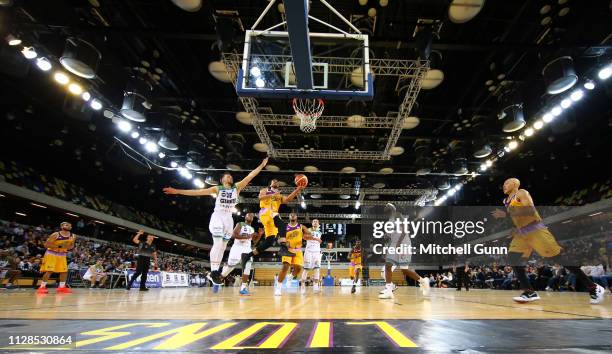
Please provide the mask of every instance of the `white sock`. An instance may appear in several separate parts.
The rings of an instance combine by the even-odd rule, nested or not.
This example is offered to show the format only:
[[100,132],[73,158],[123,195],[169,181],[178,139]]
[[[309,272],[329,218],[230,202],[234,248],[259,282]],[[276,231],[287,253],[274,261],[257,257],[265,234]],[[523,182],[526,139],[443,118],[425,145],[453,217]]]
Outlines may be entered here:
[[302,282],[306,281],[308,275],[308,271],[304,269],[302,272],[301,279]]
[[220,267],[223,257],[227,245],[227,241],[224,241],[222,237],[217,237],[213,236],[213,245],[210,251],[210,255],[211,271],[218,271]]
[[211,260],[211,271],[218,271],[220,267],[220,262],[212,262]]
[[47,282],[43,281],[41,281],[41,283],[40,287],[42,288],[46,288],[46,286]]
[[221,272],[222,277],[226,277],[233,271],[234,267],[231,267],[226,265],[223,268],[222,274]]
[[393,283],[386,283],[385,288],[388,290],[392,290],[393,288]]
[[319,268],[315,268],[314,271],[314,281],[317,282],[319,281],[320,277],[320,270]]
[[60,283],[59,287],[65,287],[65,282],[60,282],[59,285]]

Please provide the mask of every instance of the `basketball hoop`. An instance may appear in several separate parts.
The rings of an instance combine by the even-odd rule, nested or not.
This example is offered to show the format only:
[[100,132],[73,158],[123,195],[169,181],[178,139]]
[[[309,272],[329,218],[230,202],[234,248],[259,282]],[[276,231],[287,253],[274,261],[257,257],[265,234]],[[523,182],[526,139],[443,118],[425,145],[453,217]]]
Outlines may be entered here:
[[316,128],[316,120],[322,115],[324,108],[324,101],[321,99],[307,99],[293,98],[292,101],[293,108],[297,116],[300,120],[300,128],[304,133],[309,133],[313,132]]

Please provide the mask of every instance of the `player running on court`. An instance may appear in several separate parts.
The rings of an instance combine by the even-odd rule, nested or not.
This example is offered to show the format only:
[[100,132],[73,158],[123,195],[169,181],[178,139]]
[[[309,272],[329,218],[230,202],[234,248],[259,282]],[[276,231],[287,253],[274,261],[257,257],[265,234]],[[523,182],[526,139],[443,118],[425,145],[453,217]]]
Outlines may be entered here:
[[504,183],[502,189],[507,198],[503,200],[508,211],[496,210],[491,214],[496,218],[510,217],[515,227],[511,234],[512,240],[508,252],[508,261],[514,270],[523,292],[520,296],[512,298],[519,303],[531,302],[541,299],[533,289],[527,277],[525,267],[529,258],[533,251],[545,258],[553,258],[554,262],[562,265],[576,276],[577,285],[581,285],[589,291],[591,304],[599,304],[604,300],[605,289],[588,278],[579,265],[567,265],[573,263],[561,254],[562,249],[548,229],[543,223],[541,218],[535,207],[533,200],[528,191],[520,188],[520,181],[516,178],[509,178]]
[[362,261],[362,253],[361,240],[357,239],[353,247],[349,256],[350,265],[349,268],[349,274],[350,278],[353,282],[351,289],[351,293],[356,293],[356,285],[358,284],[360,272],[361,272],[363,268]]
[[[228,258],[227,265],[224,266],[221,274],[222,278],[226,278],[241,262],[241,256],[242,254],[251,252],[251,245],[252,239],[255,243],[260,236],[255,230],[252,224],[254,217],[254,213],[247,213],[244,222],[239,222],[235,227],[233,233],[234,242],[230,250]],[[240,292],[241,295],[250,295],[248,289],[250,275],[252,264],[252,260],[250,260],[242,270],[242,282]]]
[[209,229],[213,238],[213,245],[210,251],[210,259],[211,269],[210,280],[216,285],[221,284],[221,273],[219,270],[227,244],[233,233],[234,225],[232,214],[238,201],[238,197],[241,190],[245,188],[260,172],[268,162],[268,158],[265,158],[257,168],[252,171],[242,180],[234,184],[232,175],[228,173],[224,174],[221,179],[221,185],[202,189],[188,190],[184,190],[167,187],[163,189],[164,193],[172,195],[199,196],[216,195],[215,207],[209,223]]
[[321,258],[321,250],[322,234],[320,230],[320,224],[318,219],[312,219],[312,226],[309,230],[311,235],[306,234],[302,236],[306,241],[306,245],[304,253],[304,260],[303,271],[301,277],[301,292],[305,293],[306,289],[305,284],[309,270],[314,270],[313,289],[314,292],[318,292],[320,288],[319,289]]
[[292,212],[289,217],[289,222],[286,227],[286,237],[288,246],[293,256],[282,256],[282,268],[279,274],[277,282],[275,285],[274,296],[282,296],[282,284],[290,268],[293,267],[292,275],[295,277],[301,272],[304,259],[303,258],[303,254],[301,248],[304,235],[310,236],[310,231],[305,226],[298,223],[298,218],[296,213]]

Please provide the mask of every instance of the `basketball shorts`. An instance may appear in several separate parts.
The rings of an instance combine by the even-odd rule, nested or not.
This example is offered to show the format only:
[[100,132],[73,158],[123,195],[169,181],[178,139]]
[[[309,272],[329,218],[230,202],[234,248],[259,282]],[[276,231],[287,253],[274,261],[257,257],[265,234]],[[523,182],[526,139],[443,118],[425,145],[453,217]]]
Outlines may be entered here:
[[40,268],[40,272],[47,272],[62,273],[67,272],[68,268],[67,269],[67,264],[66,253],[47,250],[43,258]]
[[275,224],[274,221],[272,213],[273,212],[269,209],[261,209],[259,213],[259,219],[261,223],[264,227],[264,233],[265,237],[275,236],[278,235],[278,229]]
[[528,258],[531,254],[534,251],[542,257],[548,258],[556,256],[560,253],[562,248],[557,242],[555,238],[545,226],[538,228],[533,231],[525,233],[515,232],[509,247],[509,252],[521,253],[523,258]]
[[234,227],[233,217],[231,213],[213,212],[209,224],[209,230],[213,237],[221,237],[225,240],[231,239]]
[[385,259],[385,263],[390,263],[395,266],[399,267],[401,269],[408,269],[411,262],[412,254],[388,254]]
[[304,262],[303,252],[299,249],[295,249],[291,248],[289,250],[294,253],[295,253],[295,256],[291,257],[285,256],[282,257],[282,263],[287,263],[291,265],[302,266]]
[[238,243],[235,239],[233,246],[231,247],[227,262],[230,267],[235,267],[241,264],[241,255],[244,253],[251,253],[251,247],[249,243],[244,244]]
[[307,249],[304,253],[304,268],[308,270],[313,269],[320,268],[321,266],[321,252],[319,251],[308,251]]

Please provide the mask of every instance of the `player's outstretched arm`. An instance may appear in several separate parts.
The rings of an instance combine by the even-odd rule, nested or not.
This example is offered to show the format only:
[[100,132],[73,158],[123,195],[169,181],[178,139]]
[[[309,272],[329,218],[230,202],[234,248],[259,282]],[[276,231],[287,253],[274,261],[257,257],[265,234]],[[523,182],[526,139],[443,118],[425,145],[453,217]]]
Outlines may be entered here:
[[45,248],[50,248],[55,246],[55,243],[58,236],[58,233],[56,232],[54,233],[53,233],[49,236],[44,245]]
[[291,201],[297,197],[305,187],[299,186],[291,193],[291,194],[282,198],[282,203],[285,204]]
[[268,161],[268,157],[266,157],[257,168],[252,171],[244,178],[240,181],[236,183],[236,186],[239,192],[241,190],[249,184],[253,178],[257,176],[266,165]]
[[139,244],[139,239],[142,234],[144,234],[144,231],[143,230],[139,230],[135,235],[132,240],[134,244]]
[[185,190],[177,189],[170,187],[163,188],[163,192],[166,194],[171,195],[198,196],[203,196],[210,195],[218,193],[218,186],[214,186],[209,188],[201,189]]

